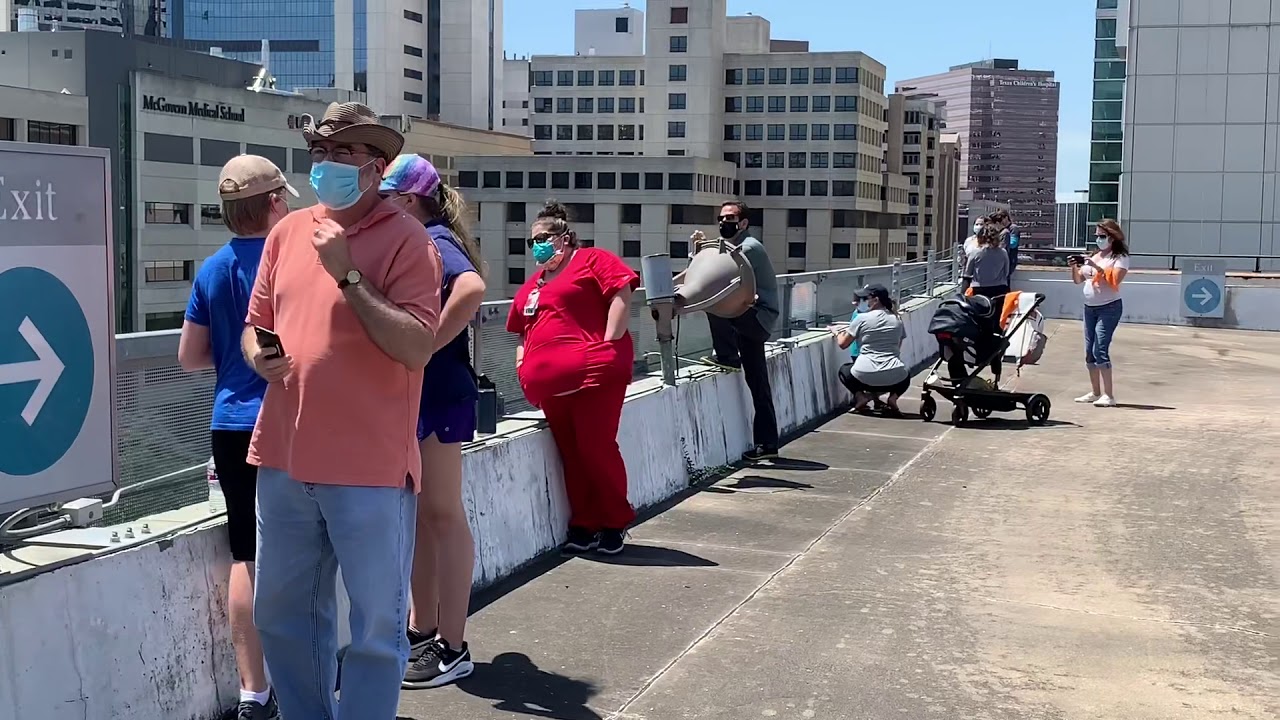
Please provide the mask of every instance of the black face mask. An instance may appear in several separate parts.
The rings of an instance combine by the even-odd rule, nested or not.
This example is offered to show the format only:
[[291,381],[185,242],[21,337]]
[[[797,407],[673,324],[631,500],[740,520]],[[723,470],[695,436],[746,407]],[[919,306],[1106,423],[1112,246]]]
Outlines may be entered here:
[[739,230],[738,222],[721,222],[719,226],[720,236],[725,239],[730,239],[736,236]]

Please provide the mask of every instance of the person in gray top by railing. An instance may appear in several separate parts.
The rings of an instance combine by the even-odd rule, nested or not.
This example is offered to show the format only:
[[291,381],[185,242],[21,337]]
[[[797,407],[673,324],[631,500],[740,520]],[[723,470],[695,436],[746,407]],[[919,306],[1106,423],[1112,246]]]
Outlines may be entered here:
[[719,216],[719,238],[711,239],[696,231],[692,238],[696,251],[721,240],[741,247],[746,258],[751,263],[756,285],[756,302],[743,315],[730,319],[707,314],[715,358],[703,358],[712,364],[735,370],[741,369],[752,396],[754,409],[753,436],[754,447],[743,456],[751,461],[777,457],[779,437],[765,354],[765,346],[780,315],[779,298],[776,275],[763,244],[750,233],[749,210],[744,202],[728,201],[721,206]]
[[[988,222],[979,236],[977,249],[968,255],[961,281],[961,291],[967,295],[979,295],[992,299],[993,305],[999,307],[1005,295],[1009,293],[1009,256],[1001,242],[1003,230],[998,222]],[[955,356],[949,364],[949,374],[954,380],[966,375],[962,356]],[[998,354],[990,363],[994,379],[998,386],[1002,370],[1002,357]],[[992,333],[998,333],[1000,312],[995,312],[993,319],[994,323],[987,329]]]

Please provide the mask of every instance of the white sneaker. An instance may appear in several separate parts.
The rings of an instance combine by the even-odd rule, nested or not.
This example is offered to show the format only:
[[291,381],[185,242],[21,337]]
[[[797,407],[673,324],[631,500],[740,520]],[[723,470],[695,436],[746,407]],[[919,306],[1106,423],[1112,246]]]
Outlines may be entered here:
[[1092,392],[1086,394],[1076,398],[1073,400],[1077,403],[1087,404],[1094,403],[1099,400],[1099,396]]
[[1093,402],[1094,407],[1115,407],[1117,404],[1113,397],[1104,394]]

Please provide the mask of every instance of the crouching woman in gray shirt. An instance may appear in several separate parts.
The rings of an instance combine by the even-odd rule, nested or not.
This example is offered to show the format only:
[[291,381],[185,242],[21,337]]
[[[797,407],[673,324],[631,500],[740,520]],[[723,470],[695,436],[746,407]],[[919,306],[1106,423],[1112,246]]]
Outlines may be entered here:
[[909,372],[901,357],[901,346],[905,336],[904,327],[894,308],[894,304],[887,289],[880,285],[870,285],[855,293],[858,300],[858,315],[844,328],[838,328],[835,332],[837,343],[844,350],[856,341],[859,353],[853,362],[843,365],[839,370],[839,379],[855,397],[855,412],[865,412],[872,401],[881,395],[887,394],[886,403],[891,414],[900,415],[897,401],[909,388]]

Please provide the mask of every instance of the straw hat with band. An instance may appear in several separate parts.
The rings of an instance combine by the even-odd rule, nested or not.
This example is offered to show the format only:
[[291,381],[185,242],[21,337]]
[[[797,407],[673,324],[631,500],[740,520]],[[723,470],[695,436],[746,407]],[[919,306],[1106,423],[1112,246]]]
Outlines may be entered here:
[[221,170],[218,183],[220,199],[226,201],[243,199],[266,194],[283,188],[294,197],[299,197],[298,193],[288,182],[281,170],[269,159],[254,155],[240,155],[227,162]]
[[377,115],[371,108],[357,102],[335,103],[329,105],[318,124],[311,115],[304,115],[302,133],[308,144],[324,141],[346,144],[362,144],[378,150],[388,162],[400,154],[404,144],[404,137],[396,130],[381,124]]

